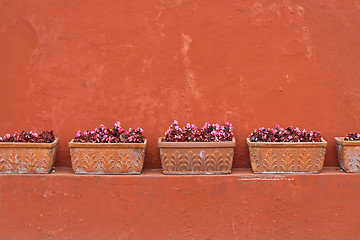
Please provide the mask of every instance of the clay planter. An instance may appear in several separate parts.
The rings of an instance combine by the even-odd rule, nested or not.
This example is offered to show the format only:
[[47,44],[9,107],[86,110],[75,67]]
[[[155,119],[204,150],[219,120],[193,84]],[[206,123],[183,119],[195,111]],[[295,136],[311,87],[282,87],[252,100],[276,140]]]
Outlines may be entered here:
[[323,169],[324,162],[327,143],[322,137],[322,142],[251,142],[249,138],[247,138],[247,142],[249,149],[250,160],[252,169],[255,173],[318,173]]
[[352,173],[360,172],[360,141],[344,141],[344,137],[335,137],[335,141],[337,146],[338,159],[340,166],[343,170],[347,172]]
[[164,137],[160,137],[158,142],[158,146],[160,149],[160,155],[163,174],[227,174],[231,173],[235,144],[236,146],[235,137],[232,141],[218,142],[166,142]]
[[70,148],[70,153],[73,171],[77,174],[140,174],[142,170],[144,161],[146,144],[147,140],[143,143],[76,143],[72,140],[67,144]]
[[54,142],[50,143],[30,143],[8,142],[0,142],[0,173],[25,174],[33,173],[38,174],[46,174],[50,173],[53,167],[55,161],[56,151],[58,140],[57,137]]

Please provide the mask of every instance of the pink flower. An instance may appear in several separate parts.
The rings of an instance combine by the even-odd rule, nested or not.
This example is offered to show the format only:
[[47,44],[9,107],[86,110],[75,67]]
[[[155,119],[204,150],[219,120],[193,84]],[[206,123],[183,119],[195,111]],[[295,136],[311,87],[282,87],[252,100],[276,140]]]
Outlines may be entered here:
[[258,129],[255,129],[250,135],[250,141],[257,142],[257,141],[270,142],[321,142],[321,135],[318,131],[317,133],[311,131],[311,132],[307,133],[306,130],[300,131],[300,129],[299,128],[295,128],[289,127],[286,129],[281,128],[280,126],[276,125],[276,129],[270,128],[266,129],[262,127]]
[[360,141],[360,134],[356,133],[350,133],[346,135],[344,139],[344,140],[349,141]]
[[231,141],[233,136],[232,131],[231,124],[223,126],[221,126],[218,124],[214,124],[210,125],[207,121],[204,126],[200,130],[193,124],[188,123],[181,129],[177,124],[172,123],[169,128],[165,133],[165,137],[166,141],[171,142],[199,142],[222,141]]
[[15,132],[13,135],[7,134],[1,138],[0,139],[1,142],[22,142],[41,143],[50,143],[54,141],[55,137],[53,132],[52,130],[50,131],[41,131],[40,134],[31,131],[29,132],[22,131],[21,133]]
[[142,135],[143,129],[139,127],[135,129],[129,128],[129,132],[124,132],[124,129],[120,127],[120,122],[117,122],[113,125],[116,127],[108,129],[102,124],[100,126],[100,131],[97,127],[95,130],[89,131],[88,130],[81,134],[81,130],[77,133],[77,137],[73,140],[76,142],[80,142],[84,143],[86,142],[99,143],[110,143],[131,142],[140,143],[144,142],[144,138]]

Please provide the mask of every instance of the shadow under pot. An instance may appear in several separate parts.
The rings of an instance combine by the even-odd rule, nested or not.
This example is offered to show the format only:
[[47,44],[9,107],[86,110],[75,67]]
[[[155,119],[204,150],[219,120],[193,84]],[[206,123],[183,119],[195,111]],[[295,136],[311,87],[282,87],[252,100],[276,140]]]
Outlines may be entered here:
[[234,150],[236,143],[235,138],[232,138],[232,141],[214,142],[166,142],[164,136],[158,139],[158,146],[160,149],[160,154],[162,170],[162,174],[185,175],[217,174],[230,174],[233,162]]
[[351,173],[359,173],[360,171],[360,141],[346,141],[345,142],[344,137],[335,137],[335,141],[337,146],[337,152],[339,164],[342,169],[346,172]]
[[144,143],[78,143],[71,140],[68,144],[70,152],[72,167],[75,174],[117,174],[140,174],[142,171],[145,156],[145,152],[147,140],[145,139]]
[[249,151],[251,166],[254,173],[319,173],[323,168],[327,143],[322,137],[320,142],[251,142],[249,138],[247,138],[247,142]]
[[55,160],[56,156],[56,150],[58,141],[57,137],[54,142],[50,143],[40,143],[6,142],[0,142],[0,173],[21,174],[46,174],[50,173],[54,165]]

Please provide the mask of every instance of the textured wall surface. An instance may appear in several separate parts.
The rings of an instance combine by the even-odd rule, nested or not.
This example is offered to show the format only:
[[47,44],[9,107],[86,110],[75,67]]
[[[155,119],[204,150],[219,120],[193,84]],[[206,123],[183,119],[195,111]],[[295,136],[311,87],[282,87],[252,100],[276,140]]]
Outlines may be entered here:
[[222,123],[227,120],[233,123],[238,143],[235,152],[234,167],[250,167],[245,138],[253,129],[262,126],[271,127],[276,124],[297,126],[311,130],[320,130],[329,144],[325,162],[325,166],[337,166],[334,136],[344,136],[348,131],[360,131],[360,70],[359,66],[360,54],[360,1],[322,0],[317,1],[299,0],[280,0],[264,1],[246,0],[203,1],[167,0],[150,1],[86,0],[66,1],[56,0],[40,1],[0,0],[0,118],[0,134],[16,131],[27,130],[53,129],[60,140],[56,166],[71,166],[67,143],[75,134],[78,129],[84,130],[93,128],[102,123],[109,126],[119,119],[125,127],[142,126],[149,141],[145,163],[145,168],[160,168],[160,161],[156,141],[175,118],[182,124],[189,122],[201,125],[206,121]]
[[1,175],[0,228],[0,239],[136,239],[170,239],[174,240],[197,239],[232,240],[238,239],[261,240],[280,240],[284,239],[302,240],[306,239],[347,240],[360,240],[359,224],[360,220],[359,190],[360,174],[349,174],[326,170],[321,174],[265,175],[254,175],[249,169],[238,171],[226,176],[167,176],[157,172],[146,172],[136,177],[130,176],[76,176],[67,167],[67,172],[63,172],[58,168],[54,174],[33,176]]

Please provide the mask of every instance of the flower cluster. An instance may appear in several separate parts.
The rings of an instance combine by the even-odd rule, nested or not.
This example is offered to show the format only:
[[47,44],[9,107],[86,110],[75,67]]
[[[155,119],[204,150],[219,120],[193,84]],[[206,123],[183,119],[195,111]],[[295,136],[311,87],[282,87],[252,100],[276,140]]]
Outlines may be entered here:
[[109,129],[105,127],[102,123],[99,128],[96,128],[92,131],[87,130],[83,132],[79,130],[76,137],[74,138],[74,142],[85,143],[143,143],[144,141],[143,133],[143,129],[139,127],[134,129],[130,128],[126,131],[122,128],[120,122],[116,122],[113,128]]
[[20,133],[15,132],[13,135],[7,134],[2,137],[0,137],[0,142],[15,142],[34,143],[51,143],[55,141],[55,136],[53,132],[53,130],[49,131],[42,131],[39,133],[34,132],[30,131],[30,132],[23,131]]
[[346,135],[344,139],[344,140],[349,141],[360,141],[360,134],[358,133],[350,133]]
[[218,124],[209,124],[207,121],[204,126],[200,129],[193,124],[188,123],[185,127],[181,128],[178,126],[178,122],[175,120],[170,126],[168,130],[165,133],[165,140],[168,142],[214,142],[227,141],[231,141],[233,137],[233,131],[232,124],[227,122],[222,126]]
[[251,133],[249,137],[251,142],[321,142],[321,136],[320,132],[316,132],[312,131],[308,132],[305,129],[301,131],[298,127],[294,128],[291,126],[285,129],[277,125],[276,125],[275,129],[271,128],[266,129],[263,127],[256,129]]

